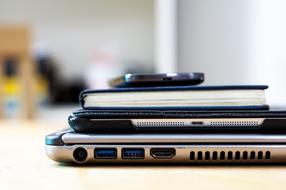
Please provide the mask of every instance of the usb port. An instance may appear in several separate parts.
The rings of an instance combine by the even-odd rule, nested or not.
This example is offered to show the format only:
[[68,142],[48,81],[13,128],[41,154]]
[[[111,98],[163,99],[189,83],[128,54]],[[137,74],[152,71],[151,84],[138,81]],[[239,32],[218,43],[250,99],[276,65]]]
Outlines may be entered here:
[[123,148],[122,151],[122,159],[144,159],[145,154],[144,153],[144,149],[142,148]]
[[94,151],[94,155],[95,159],[116,159],[117,157],[117,149],[115,148],[95,148]]

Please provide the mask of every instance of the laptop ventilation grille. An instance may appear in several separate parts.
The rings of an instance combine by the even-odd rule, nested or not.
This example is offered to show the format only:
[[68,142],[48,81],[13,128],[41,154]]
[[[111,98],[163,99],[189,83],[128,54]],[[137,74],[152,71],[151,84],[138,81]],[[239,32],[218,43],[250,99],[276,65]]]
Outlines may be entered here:
[[271,159],[271,152],[269,151],[264,152],[262,151],[257,151],[259,152],[253,151],[211,151],[213,152],[207,151],[191,151],[190,154],[190,160],[199,161],[204,161],[213,160],[211,161],[220,160],[230,160],[235,161],[235,160],[239,161],[252,160],[267,160]]

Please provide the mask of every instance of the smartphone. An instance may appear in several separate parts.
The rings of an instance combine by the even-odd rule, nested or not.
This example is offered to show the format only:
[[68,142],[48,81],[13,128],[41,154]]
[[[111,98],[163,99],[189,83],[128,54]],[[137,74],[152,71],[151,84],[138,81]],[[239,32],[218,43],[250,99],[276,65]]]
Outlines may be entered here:
[[116,78],[109,81],[109,85],[112,87],[116,88],[135,87],[139,87],[170,86],[180,86],[193,85],[197,85],[203,82],[204,80],[204,73],[158,73],[156,74],[146,73],[144,74],[126,74],[122,76]]

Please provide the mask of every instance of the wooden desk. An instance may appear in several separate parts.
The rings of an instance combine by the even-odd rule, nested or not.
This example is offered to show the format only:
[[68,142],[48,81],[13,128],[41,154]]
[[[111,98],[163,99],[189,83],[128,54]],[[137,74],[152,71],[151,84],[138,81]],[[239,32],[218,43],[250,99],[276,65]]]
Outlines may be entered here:
[[40,122],[0,122],[0,190],[13,189],[25,189],[58,190],[89,189],[97,190],[106,189],[142,190],[155,189],[173,190],[188,189],[199,189],[218,190],[225,189],[229,190],[242,189],[260,189],[283,189],[284,185],[286,186],[286,166],[101,166],[81,167],[63,166],[48,159],[45,154],[44,149],[44,136],[48,133],[53,132],[66,126],[66,123]]

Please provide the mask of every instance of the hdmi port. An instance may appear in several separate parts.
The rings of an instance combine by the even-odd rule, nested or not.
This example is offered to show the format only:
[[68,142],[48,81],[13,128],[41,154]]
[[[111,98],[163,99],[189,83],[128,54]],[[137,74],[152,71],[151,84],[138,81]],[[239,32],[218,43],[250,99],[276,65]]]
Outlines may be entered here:
[[173,148],[151,148],[150,153],[153,158],[158,159],[170,159],[176,155],[176,150]]

